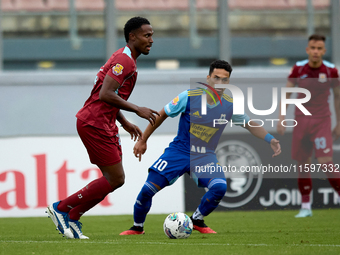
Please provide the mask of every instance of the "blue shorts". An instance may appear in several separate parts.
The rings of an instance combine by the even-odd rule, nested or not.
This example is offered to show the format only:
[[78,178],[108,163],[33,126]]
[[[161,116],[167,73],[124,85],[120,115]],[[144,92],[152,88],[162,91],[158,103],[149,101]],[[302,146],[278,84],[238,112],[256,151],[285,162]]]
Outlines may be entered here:
[[212,171],[214,166],[220,165],[214,152],[201,154],[197,153],[193,154],[188,153],[184,153],[175,147],[171,146],[166,148],[164,152],[153,164],[150,169],[157,172],[168,180],[169,185],[173,184],[179,177],[186,173],[190,174],[190,175],[194,180],[199,187],[205,187],[206,180],[199,180],[202,179],[207,179],[220,178],[225,179],[225,176],[223,172]]

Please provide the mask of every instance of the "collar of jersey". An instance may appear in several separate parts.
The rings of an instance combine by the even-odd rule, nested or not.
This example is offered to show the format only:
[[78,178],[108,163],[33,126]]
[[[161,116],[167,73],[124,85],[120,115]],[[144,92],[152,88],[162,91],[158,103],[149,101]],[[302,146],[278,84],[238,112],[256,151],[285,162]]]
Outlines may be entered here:
[[[208,103],[207,102],[207,106],[210,110],[211,109],[221,104],[220,103],[219,101],[216,101],[216,104],[211,105]],[[205,90],[204,92],[203,90],[203,94],[206,94]],[[209,96],[208,94],[207,96]]]

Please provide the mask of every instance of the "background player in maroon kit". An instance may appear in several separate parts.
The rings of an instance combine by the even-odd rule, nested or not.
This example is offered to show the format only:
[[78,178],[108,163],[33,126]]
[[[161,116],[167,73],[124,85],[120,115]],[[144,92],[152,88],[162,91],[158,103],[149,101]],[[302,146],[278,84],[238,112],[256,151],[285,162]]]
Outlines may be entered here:
[[126,22],[124,29],[124,33],[127,44],[126,46],[116,51],[99,71],[96,76],[91,94],[81,110],[77,114],[77,131],[88,152],[91,162],[99,167],[104,176],[93,181],[77,192],[65,199],[50,205],[47,209],[47,213],[52,219],[59,231],[69,238],[89,239],[81,232],[81,224],[78,219],[87,211],[104,199],[106,195],[123,185],[125,176],[121,160],[122,154],[116,119],[126,131],[130,133],[132,139],[136,140],[142,133],[138,127],[128,122],[122,113],[121,109],[134,112],[139,116],[146,119],[153,125],[156,118],[155,116],[158,112],[148,108],[138,106],[126,101],[129,97],[134,87],[137,77],[137,73],[136,60],[140,54],[148,55],[153,42],[152,36],[153,32],[152,27],[147,19],[139,17],[135,17]]
[[[296,62],[288,78],[286,87],[291,87],[298,86],[309,90],[311,94],[311,99],[303,105],[312,115],[305,116],[297,107],[295,110],[295,119],[298,124],[294,128],[293,132],[292,151],[292,158],[298,162],[302,166],[302,173],[299,169],[298,185],[302,198],[302,206],[300,212],[294,217],[298,218],[312,216],[310,200],[310,193],[312,189],[312,182],[308,165],[304,164],[311,164],[311,156],[314,149],[318,163],[328,170],[326,174],[331,185],[340,194],[340,173],[334,172],[335,166],[333,165],[332,134],[334,140],[338,139],[340,135],[340,85],[338,71],[332,63],[322,60],[322,58],[326,51],[325,46],[325,37],[320,35],[311,35],[309,39],[308,45],[306,49],[308,56],[308,60]],[[330,89],[333,89],[335,111],[337,124],[332,132],[331,128],[331,114],[328,101],[330,94]],[[283,135],[286,128],[281,125],[281,121],[284,120],[284,116],[280,115],[277,130],[279,134]],[[299,93],[298,98],[305,96]],[[287,94],[288,99],[292,94]]]

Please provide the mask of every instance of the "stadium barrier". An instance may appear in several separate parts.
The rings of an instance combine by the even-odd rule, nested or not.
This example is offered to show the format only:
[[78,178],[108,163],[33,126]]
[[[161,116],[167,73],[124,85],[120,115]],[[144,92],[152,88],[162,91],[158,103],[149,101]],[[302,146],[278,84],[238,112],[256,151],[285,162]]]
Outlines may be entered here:
[[[289,133],[282,137],[277,134],[272,133],[280,142],[282,149],[282,154],[275,158],[272,158],[272,150],[266,143],[249,134],[236,134],[230,135],[226,134],[221,138],[217,152],[219,162],[225,165],[235,166],[236,171],[232,171],[226,172],[228,186],[227,191],[219,206],[216,210],[222,211],[231,210],[271,210],[294,209],[300,209],[301,205],[301,196],[298,190],[297,181],[298,173],[299,169],[295,166],[296,162],[291,159],[291,149],[292,133]],[[339,208],[338,194],[333,190],[321,168],[318,170],[317,162],[314,158],[312,163],[315,168],[311,174],[313,187],[311,198],[312,208]],[[195,210],[205,192],[204,189],[199,189],[189,176],[185,176],[185,210],[190,211]],[[333,159],[336,166],[340,165],[340,146],[338,141],[333,147],[334,152]]]
[[[1,157],[0,170],[0,217],[12,217],[45,216],[45,209],[50,203],[61,200],[82,188],[91,181],[101,176],[100,170],[94,165],[90,163],[84,146],[79,138],[74,136],[68,137],[31,137],[9,138],[0,139],[0,153]],[[134,142],[130,140],[130,136],[122,136],[123,162],[126,176],[124,185],[113,193],[109,194],[101,203],[89,211],[86,215],[105,215],[132,214],[135,200],[146,179],[149,166],[154,163],[155,156],[160,154],[172,139],[169,134],[150,138],[148,151],[141,163],[132,153]],[[184,179],[180,178],[170,189],[166,189],[155,197],[150,213],[170,213],[174,211],[184,211]]]

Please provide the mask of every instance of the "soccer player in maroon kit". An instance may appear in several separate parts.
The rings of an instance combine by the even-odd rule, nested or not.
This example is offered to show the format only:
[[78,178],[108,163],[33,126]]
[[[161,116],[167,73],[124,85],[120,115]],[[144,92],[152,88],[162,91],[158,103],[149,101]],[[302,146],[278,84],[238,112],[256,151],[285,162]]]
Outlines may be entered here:
[[[297,62],[292,69],[287,82],[287,87],[292,87],[297,86],[309,90],[311,94],[311,99],[303,105],[312,114],[305,116],[296,106],[295,113],[295,119],[298,124],[293,128],[292,151],[292,158],[298,162],[298,184],[299,190],[302,196],[302,204],[301,209],[295,217],[298,218],[312,216],[310,200],[310,193],[312,189],[312,183],[309,165],[311,164],[311,157],[314,148],[316,159],[322,167],[331,185],[340,196],[340,172],[333,172],[336,168],[332,160],[333,151],[332,146],[333,144],[332,135],[334,140],[338,139],[340,135],[340,84],[338,71],[332,63],[322,60],[322,58],[326,51],[325,46],[325,37],[320,35],[311,35],[306,49],[308,56],[307,60]],[[331,114],[328,101],[330,94],[330,89],[333,89],[335,111],[337,124],[332,132],[331,128]],[[284,116],[280,115],[277,130],[280,135],[284,134],[286,128],[281,125],[281,121],[284,120]],[[299,93],[298,98],[305,97]],[[287,94],[287,98],[291,97],[291,93]]]
[[61,233],[68,238],[89,239],[81,231],[82,226],[79,219],[84,213],[100,202],[111,192],[123,185],[125,176],[121,160],[122,154],[116,119],[126,131],[130,133],[132,139],[136,140],[136,138],[142,135],[141,130],[126,119],[121,110],[131,111],[135,113],[140,117],[148,120],[153,126],[156,118],[155,114],[159,115],[157,111],[144,107],[140,107],[127,101],[135,85],[137,77],[137,71],[136,60],[140,54],[148,55],[153,42],[152,36],[153,30],[148,20],[140,17],[135,17],[126,22],[124,29],[124,34],[127,45],[116,51],[100,69],[95,79],[93,88],[90,96],[85,103],[83,107],[77,114],[77,131],[88,152],[91,163],[96,164],[102,172],[103,176],[93,181],[77,192],[63,200],[54,203],[47,207],[47,213]]

